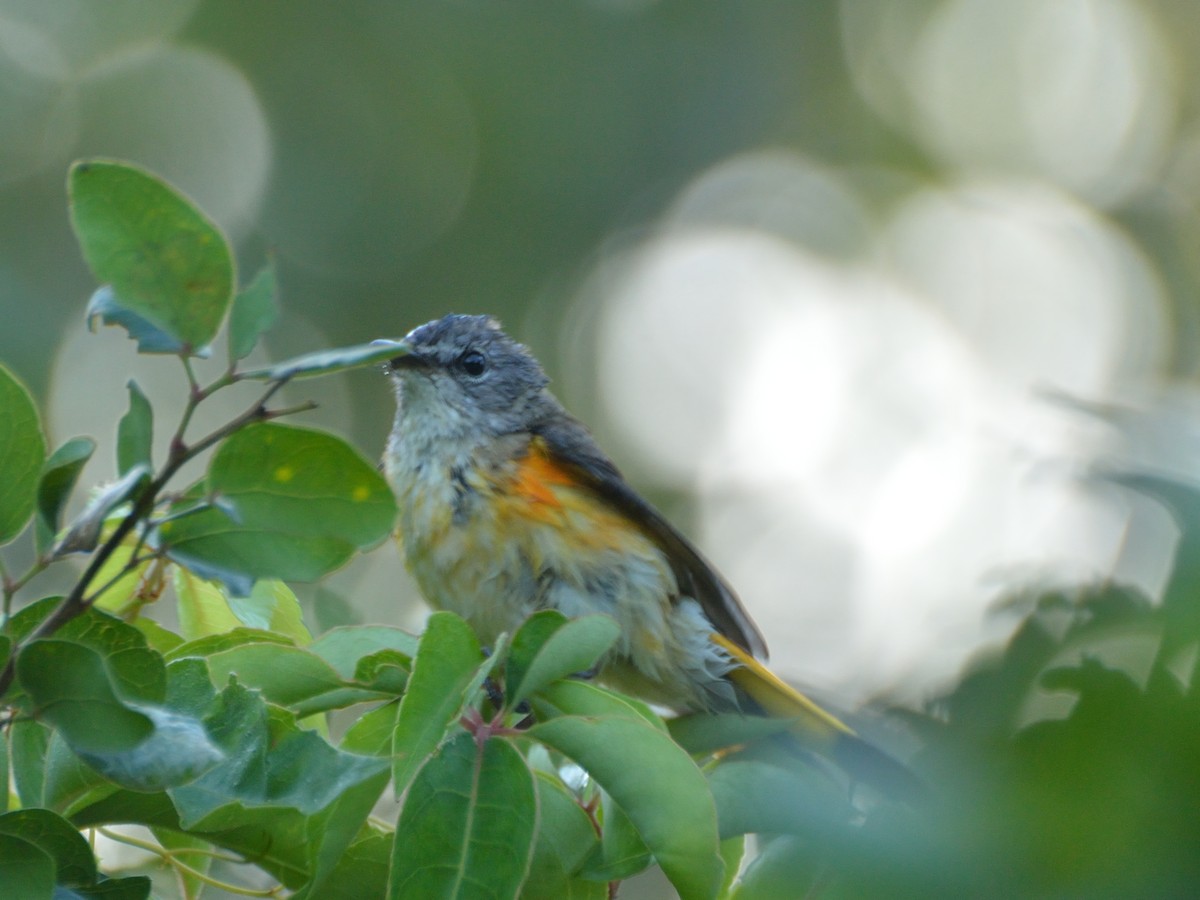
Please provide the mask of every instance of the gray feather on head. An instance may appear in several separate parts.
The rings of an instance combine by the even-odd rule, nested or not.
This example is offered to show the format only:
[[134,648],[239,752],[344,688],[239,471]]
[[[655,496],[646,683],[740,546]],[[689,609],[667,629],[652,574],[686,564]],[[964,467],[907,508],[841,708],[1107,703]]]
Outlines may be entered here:
[[458,422],[473,421],[495,434],[527,427],[537,414],[559,409],[557,402],[544,390],[549,380],[529,350],[503,332],[498,321],[490,316],[451,314],[413,329],[405,338],[409,353],[394,360],[390,368],[397,379],[402,405],[424,405],[420,399],[430,391],[444,407],[443,415],[452,415]]

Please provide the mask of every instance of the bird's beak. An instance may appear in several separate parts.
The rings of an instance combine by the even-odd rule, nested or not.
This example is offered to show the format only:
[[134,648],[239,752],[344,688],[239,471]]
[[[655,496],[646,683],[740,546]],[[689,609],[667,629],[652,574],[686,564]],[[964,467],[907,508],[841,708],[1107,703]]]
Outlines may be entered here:
[[373,346],[388,347],[392,348],[394,354],[385,364],[385,371],[389,374],[403,368],[412,368],[420,365],[424,362],[415,354],[411,345],[406,339],[397,340],[385,339],[378,339],[371,342]]

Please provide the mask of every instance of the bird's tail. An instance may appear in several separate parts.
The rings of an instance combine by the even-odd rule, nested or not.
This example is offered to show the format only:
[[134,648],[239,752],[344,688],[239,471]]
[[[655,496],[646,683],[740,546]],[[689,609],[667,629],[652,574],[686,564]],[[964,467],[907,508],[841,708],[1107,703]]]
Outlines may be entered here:
[[847,725],[783,681],[755,658],[720,634],[712,633],[712,640],[725,651],[736,664],[727,675],[735,688],[764,714],[774,718],[786,718],[796,720],[790,734],[804,747],[831,759],[849,774],[896,798],[911,802],[927,795],[927,789],[917,776],[902,763],[856,735]]

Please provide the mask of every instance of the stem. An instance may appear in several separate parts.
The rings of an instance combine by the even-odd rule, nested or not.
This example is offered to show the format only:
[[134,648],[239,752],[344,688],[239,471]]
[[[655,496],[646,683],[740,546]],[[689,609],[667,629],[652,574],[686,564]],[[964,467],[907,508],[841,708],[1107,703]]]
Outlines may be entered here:
[[[270,384],[256,403],[229,422],[190,446],[183,441],[183,433],[196,407],[203,398],[203,391],[194,391],[189,398],[180,424],[172,438],[167,460],[159,474],[138,495],[130,511],[96,553],[71,591],[53,612],[21,645],[48,636],[67,622],[86,611],[100,593],[88,594],[89,588],[103,566],[133,529],[153,512],[159,495],[174,475],[190,460],[249,424],[300,410],[303,406],[288,410],[270,411],[265,408],[266,403],[286,382],[285,378]],[[18,653],[14,650],[0,675],[0,695],[4,694],[14,678],[14,662]]]
[[144,563],[151,561],[157,557],[156,552],[141,556],[131,555],[130,559],[120,570],[87,596],[83,601],[85,605],[90,606],[103,594],[123,578],[135,570]]
[[156,844],[118,833],[99,827],[97,831],[108,839],[144,850],[158,856],[162,861],[181,873],[226,892],[249,897],[276,897],[281,896],[282,885],[267,889],[252,889],[221,881],[182,862],[177,857],[183,854],[192,854],[207,855],[215,859],[239,863],[245,863],[240,859],[227,855],[195,848],[181,848],[177,850],[171,850]]

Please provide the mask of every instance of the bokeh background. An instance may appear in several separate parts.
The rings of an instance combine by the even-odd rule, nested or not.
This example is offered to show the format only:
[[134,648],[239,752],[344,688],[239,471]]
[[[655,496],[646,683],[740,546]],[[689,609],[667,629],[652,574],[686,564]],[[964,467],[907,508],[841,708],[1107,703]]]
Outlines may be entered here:
[[[540,355],[566,404],[589,423],[630,478],[690,533],[731,579],[764,629],[779,672],[845,708],[878,697],[915,704],[953,682],[968,658],[1005,638],[1018,618],[995,602],[1017,586],[1122,581],[1155,595],[1170,566],[1176,532],[1164,510],[1094,475],[1116,465],[1191,474],[1200,428],[1196,382],[1200,253],[1200,16],[1191,0],[509,0],[334,4],[309,0],[0,0],[0,355],[42,398],[55,443],[81,431],[111,445],[131,374],[163,409],[183,384],[171,360],[139,360],[117,329],[89,335],[82,314],[93,285],[68,228],[65,167],[78,156],[137,160],[190,193],[234,239],[246,281],[272,252],[279,271],[284,319],[268,341],[272,357],[393,335],[447,312],[491,312]],[[390,547],[331,580],[337,599],[311,607],[319,626],[351,615],[418,626],[423,612]],[[377,457],[391,420],[392,396],[376,372],[301,385],[323,405],[314,416]],[[111,478],[112,451],[100,450],[84,478]]]

